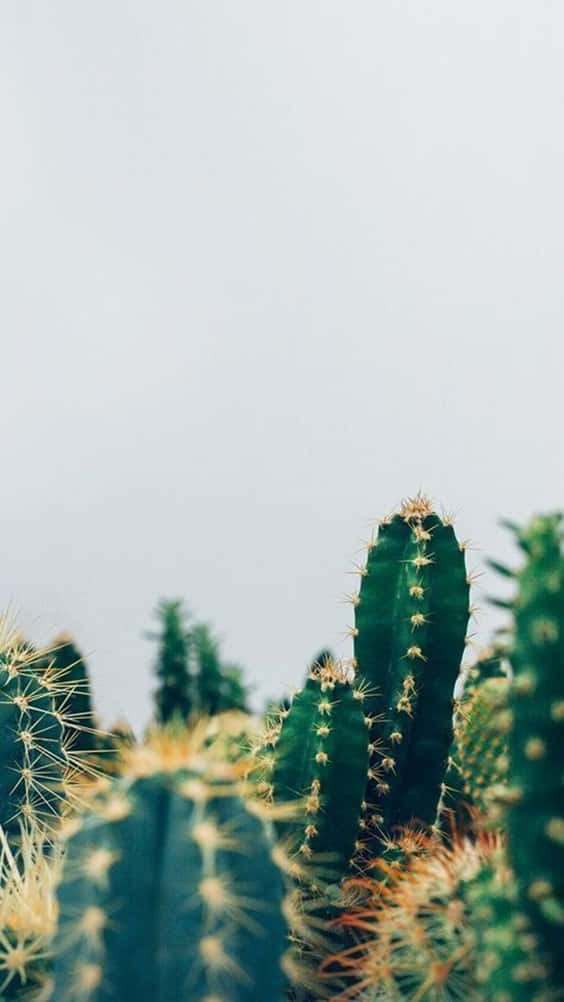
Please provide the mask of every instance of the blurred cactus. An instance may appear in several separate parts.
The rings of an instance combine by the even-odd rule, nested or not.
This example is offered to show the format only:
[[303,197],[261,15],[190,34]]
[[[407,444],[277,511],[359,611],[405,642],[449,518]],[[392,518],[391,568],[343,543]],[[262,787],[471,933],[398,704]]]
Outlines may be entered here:
[[213,715],[233,710],[246,712],[248,695],[242,679],[242,671],[238,665],[226,663],[221,661],[219,644],[207,624],[199,623],[189,626],[180,600],[168,600],[160,603],[156,613],[162,625],[159,634],[149,633],[149,637],[157,639],[159,644],[156,671],[160,684],[156,694],[156,721],[163,725],[177,717],[185,723],[193,713],[200,717]]
[[219,644],[206,623],[195,624],[191,632],[191,658],[192,662],[196,705],[198,713],[203,716],[210,716],[228,711],[234,710],[247,712],[247,693],[242,678],[242,671],[238,665],[222,663]]
[[[203,760],[202,736],[174,731],[153,735],[146,746],[132,751],[124,777],[113,783],[96,798],[89,813],[73,826],[67,845],[64,875],[58,891],[62,919],[55,947],[55,998],[83,1002],[133,998],[153,1002],[188,999],[192,1002],[256,1002],[260,999],[281,1000],[285,981],[281,966],[286,946],[286,924],[283,915],[284,886],[263,821],[257,815],[257,806],[246,802],[232,768]],[[132,888],[136,899],[131,908]]]
[[452,737],[453,691],[465,645],[469,608],[469,590],[463,546],[458,542],[449,520],[438,516],[427,499],[421,496],[404,503],[399,512],[380,522],[377,539],[369,544],[366,566],[362,567],[360,592],[351,598],[355,608],[354,659],[357,671],[370,687],[364,708],[371,725],[371,775],[366,794],[370,827],[373,831],[370,850],[377,855],[382,849],[381,831],[386,833],[413,820],[430,825],[434,823]]
[[471,923],[470,945],[479,999],[485,1002],[551,1002],[554,996],[547,984],[548,970],[540,958],[537,938],[532,932],[529,920],[520,908],[518,883],[508,864],[505,852],[498,848],[487,863],[465,887],[463,893]]
[[50,845],[47,852],[42,834],[28,826],[23,828],[17,857],[13,852],[8,841],[0,830],[0,999],[22,1002],[47,1002],[51,998],[52,982],[51,978],[50,945],[56,929],[57,913],[55,890],[61,864],[61,854]]
[[510,682],[507,675],[501,671],[499,658],[488,651],[472,669],[461,700],[457,704],[454,726],[454,736],[440,804],[440,822],[445,831],[470,832],[487,824],[501,823],[499,803],[508,779],[509,763],[507,735],[497,725],[498,715],[507,708]]
[[156,718],[158,723],[165,724],[177,716],[186,722],[193,708],[192,682],[190,678],[188,662],[189,646],[189,636],[186,620],[186,615],[180,600],[163,600],[157,608],[156,613],[160,623],[160,633],[148,635],[158,640],[158,651],[156,667],[156,673],[159,680],[159,687],[156,693]]
[[[562,790],[564,769],[564,523],[560,514],[535,518],[524,530],[516,530],[516,542],[525,555],[525,564],[516,576],[517,593],[513,603],[514,631],[511,661],[514,673],[509,709],[497,714],[498,730],[508,732],[511,764],[511,784],[507,794],[511,861],[522,890],[521,908],[528,916],[539,941],[539,951],[550,961],[555,989],[564,993],[564,953],[561,946],[564,929],[564,816]],[[495,565],[496,569],[510,575],[509,569]]]

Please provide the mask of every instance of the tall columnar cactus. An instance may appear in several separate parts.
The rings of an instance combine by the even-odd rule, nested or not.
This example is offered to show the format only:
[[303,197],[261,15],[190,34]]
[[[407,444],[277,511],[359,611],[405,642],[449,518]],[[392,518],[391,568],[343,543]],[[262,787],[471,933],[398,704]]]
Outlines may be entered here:
[[555,986],[564,991],[564,952],[561,947],[564,930],[564,806],[563,802],[564,748],[564,530],[562,514],[538,517],[522,531],[517,531],[516,540],[526,556],[525,564],[517,575],[517,593],[514,603],[514,637],[511,658],[514,674],[509,711],[497,716],[500,729],[508,729],[511,766],[508,820],[511,856],[516,875],[523,887],[523,906],[539,939],[540,950],[551,962]]
[[50,834],[57,825],[62,808],[70,793],[70,775],[83,767],[73,754],[74,724],[66,718],[63,704],[73,687],[67,680],[64,673],[49,667],[43,654],[35,652],[19,640],[5,621],[0,628],[0,774],[0,824],[12,847],[16,849],[21,839],[22,829]]
[[109,786],[69,839],[63,880],[59,888],[60,930],[55,946],[55,998],[72,1002],[101,1002],[130,999],[140,1002],[256,1002],[260,999],[282,1000],[284,987],[282,965],[287,933],[283,912],[284,886],[263,821],[239,793],[230,771],[209,765],[204,772],[199,754],[182,754],[182,737],[165,735],[147,748],[132,753],[133,763],[127,776]]
[[362,686],[349,682],[337,664],[329,659],[313,665],[303,689],[295,695],[290,708],[282,713],[282,726],[271,735],[273,742],[271,793],[276,804],[299,799],[299,805],[294,817],[278,824],[279,834],[304,863],[321,863],[324,870],[336,882],[345,874],[362,834],[362,809],[369,759],[369,734],[363,709],[364,691]]
[[65,691],[57,697],[57,707],[74,726],[73,752],[78,754],[92,752],[99,747],[98,729],[93,710],[90,679],[87,663],[69,635],[61,633],[52,643],[47,658],[55,672],[65,681]]
[[[414,820],[427,824],[434,823],[452,736],[453,691],[465,644],[469,610],[469,588],[463,547],[458,541],[449,520],[438,516],[427,499],[420,496],[404,504],[399,512],[380,522],[377,539],[369,545],[367,564],[361,570],[361,588],[352,600],[355,607],[354,659],[357,672],[371,686],[364,708],[371,725],[372,767],[366,795],[371,822],[383,833]],[[377,855],[382,851],[383,840],[376,833],[370,846]]]

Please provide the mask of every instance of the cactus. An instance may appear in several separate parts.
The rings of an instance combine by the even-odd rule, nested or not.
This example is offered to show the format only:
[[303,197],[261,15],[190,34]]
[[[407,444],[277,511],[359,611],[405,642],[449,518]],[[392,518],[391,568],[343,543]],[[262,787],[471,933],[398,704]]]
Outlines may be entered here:
[[499,846],[488,861],[462,891],[471,920],[471,947],[478,999],[488,1002],[550,1002],[554,997],[547,984],[548,971],[538,954],[538,941],[532,932],[528,918],[520,909],[518,885],[507,861],[505,852]]
[[57,915],[55,893],[55,886],[61,863],[61,855],[50,846],[48,852],[40,832],[24,827],[17,857],[4,834],[0,830],[0,999],[22,1002],[46,1002],[51,998],[49,947],[55,931]]
[[381,871],[378,877],[362,876],[345,883],[345,894],[351,897],[353,903],[343,912],[339,924],[348,935],[349,945],[323,963],[322,970],[338,971],[343,986],[332,1002],[348,1002],[351,998],[377,1002],[482,1002],[478,989],[471,949],[472,931],[463,895],[464,883],[479,874],[492,849],[493,839],[484,837],[472,844],[457,840],[448,845],[427,836],[410,851],[408,830],[406,832],[405,863],[399,867],[382,858],[375,861],[375,869]]
[[[557,514],[536,518],[523,530],[516,532],[516,540],[526,557],[524,565],[517,575],[517,592],[514,602],[514,633],[511,660],[514,673],[509,710],[497,715],[499,729],[509,731],[511,784],[507,795],[511,861],[522,890],[522,906],[539,941],[539,951],[550,960],[555,989],[564,990],[564,954],[561,947],[564,924],[564,816],[562,798],[562,778],[564,771],[564,538],[562,515]],[[510,574],[508,570],[495,565],[497,569]]]
[[[189,636],[186,624],[186,616],[180,600],[167,600],[160,603],[156,611],[161,627],[160,633],[156,635],[159,644],[156,671],[160,684],[156,694],[156,718],[158,723],[165,724],[177,716],[186,722],[193,708],[192,682],[190,678],[188,662],[189,646]],[[150,638],[155,638],[154,634],[149,634]]]
[[75,731],[74,721],[66,717],[65,708],[74,688],[73,682],[66,679],[65,673],[50,666],[43,652],[37,652],[21,641],[5,618],[0,625],[0,756],[3,765],[0,771],[0,824],[12,848],[16,850],[20,841],[22,822],[26,829],[51,834],[57,826],[62,809],[72,796],[74,780],[86,767],[73,751]]
[[168,733],[153,736],[147,747],[133,751],[125,776],[99,795],[88,814],[70,831],[63,879],[59,887],[60,929],[55,944],[55,998],[81,1002],[132,998],[140,1002],[185,1002],[255,1002],[259,999],[281,1000],[285,984],[281,965],[286,946],[286,924],[283,916],[284,886],[263,821],[257,815],[257,810],[242,797],[232,769],[202,761],[203,751],[188,734]]
[[362,686],[350,683],[334,660],[325,659],[323,664],[314,662],[303,690],[296,694],[289,710],[283,712],[281,726],[271,733],[270,739],[273,744],[271,792],[275,804],[299,799],[299,808],[294,818],[277,823],[279,835],[304,862],[322,861],[336,882],[346,873],[359,839],[359,827],[363,824],[361,813],[369,759],[369,736],[363,709],[364,691]]
[[496,724],[497,717],[507,706],[510,682],[507,676],[494,676],[470,684],[457,708],[454,727],[454,737],[440,805],[441,824],[446,831],[469,832],[485,824],[500,822],[502,816],[497,802],[502,795],[508,779],[509,760],[507,736]]
[[247,695],[239,666],[226,664],[221,661],[219,645],[207,624],[199,623],[194,626],[191,632],[191,637],[194,686],[194,699],[199,715],[210,716],[232,710],[247,711]]
[[[421,496],[404,503],[399,513],[381,521],[376,541],[369,543],[367,565],[361,569],[361,591],[351,598],[355,607],[354,666],[372,689],[366,701],[366,713],[371,725],[372,767],[366,795],[371,823],[386,833],[413,820],[430,825],[434,823],[452,737],[453,691],[464,649],[469,611],[469,584],[465,567],[464,547],[459,544],[449,520],[435,514],[428,500]],[[371,851],[378,856],[384,845],[377,831],[371,838]]]
[[65,680],[64,692],[56,696],[57,709],[65,715],[66,719],[73,722],[73,753],[78,754],[91,752],[98,748],[98,729],[95,718],[92,703],[90,679],[86,661],[76,647],[71,637],[66,634],[61,634],[53,641],[48,654],[50,665],[57,675]]

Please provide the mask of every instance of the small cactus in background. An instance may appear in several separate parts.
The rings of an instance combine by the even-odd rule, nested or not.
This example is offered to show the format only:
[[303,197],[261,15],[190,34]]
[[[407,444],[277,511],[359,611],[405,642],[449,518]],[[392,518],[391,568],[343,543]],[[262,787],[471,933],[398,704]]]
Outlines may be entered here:
[[193,675],[196,707],[200,716],[211,716],[233,710],[246,712],[248,695],[242,680],[242,671],[238,665],[225,663],[221,661],[219,644],[207,624],[200,623],[194,626],[191,633]]
[[371,851],[378,856],[384,844],[377,831],[387,833],[414,820],[429,825],[434,824],[452,737],[453,691],[465,645],[469,610],[469,588],[463,547],[459,544],[449,520],[438,516],[427,499],[419,496],[403,505],[398,513],[380,522],[377,538],[369,545],[366,565],[360,569],[361,583],[359,593],[351,597],[355,608],[354,663],[357,671],[371,688],[364,709],[371,726],[371,775],[365,795],[371,827],[377,829],[371,840]]
[[[205,751],[197,729],[192,735],[176,730],[154,735],[144,747],[132,751],[125,775],[98,794],[89,812],[71,827],[63,879],[58,891],[62,919],[55,947],[55,998],[72,1002],[100,1002],[111,999],[156,1002],[190,998],[191,1002],[253,1002],[282,999],[284,987],[283,963],[287,931],[283,912],[285,892],[281,872],[272,857],[272,847],[263,821],[257,815],[257,805],[246,802],[233,769],[213,762],[204,763]],[[136,903],[131,907],[132,889]]]
[[[516,576],[517,592],[513,603],[514,631],[511,659],[514,675],[508,710],[497,716],[499,729],[507,731],[511,763],[511,783],[507,792],[510,857],[521,889],[521,909],[528,915],[533,931],[538,938],[540,954],[550,961],[555,989],[564,991],[564,953],[561,946],[564,929],[564,815],[562,789],[564,770],[564,532],[562,516],[557,514],[535,518],[525,529],[516,531],[516,541],[525,555],[525,564]],[[512,574],[506,569],[494,565],[499,570]]]
[[156,669],[160,684],[156,694],[156,722],[163,725],[177,717],[185,722],[193,715],[206,717],[234,710],[247,712],[248,694],[242,679],[242,670],[238,665],[226,663],[221,661],[219,644],[207,624],[199,623],[189,626],[186,613],[179,600],[161,602],[157,609],[157,615],[161,623],[160,633],[147,635],[158,640],[159,645]]
[[[188,664],[189,644],[189,635],[186,622],[186,616],[180,600],[169,600],[160,602],[156,613],[161,625],[160,633],[155,635],[159,645],[156,666],[156,672],[159,682],[159,687],[156,693],[156,718],[158,723],[165,724],[177,716],[186,721],[193,709],[193,696]],[[149,634],[153,639],[155,634]]]

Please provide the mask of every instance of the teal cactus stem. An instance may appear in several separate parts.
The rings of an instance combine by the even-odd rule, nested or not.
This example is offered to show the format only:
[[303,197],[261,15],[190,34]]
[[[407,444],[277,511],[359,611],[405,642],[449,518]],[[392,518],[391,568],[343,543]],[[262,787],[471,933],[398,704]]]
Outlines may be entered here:
[[47,833],[56,828],[65,794],[65,783],[69,762],[65,745],[66,735],[65,724],[56,707],[56,696],[64,687],[64,681],[39,664],[39,658],[24,646],[15,643],[6,647],[0,654],[0,751],[2,766],[0,773],[0,823],[13,850],[17,850],[23,827],[39,829]]
[[539,939],[540,949],[551,962],[556,989],[564,991],[564,952],[561,945],[564,932],[564,808],[562,786],[564,770],[564,523],[561,513],[535,518],[515,539],[527,558],[517,577],[517,593],[514,603],[514,641],[511,656],[514,678],[510,699],[510,711],[497,719],[500,728],[509,730],[509,745],[511,765],[511,784],[508,794],[508,822],[512,863],[523,890],[523,906]]
[[361,573],[361,586],[355,603],[354,656],[357,670],[369,687],[364,709],[371,727],[372,762],[366,796],[373,835],[372,852],[381,853],[385,834],[414,820],[429,825],[434,824],[452,738],[453,691],[465,646],[469,611],[469,587],[464,552],[449,521],[438,516],[426,499],[419,497],[402,505],[400,512],[381,522],[377,538],[369,547],[367,562]]
[[282,1001],[285,982],[281,964],[286,947],[287,925],[282,913],[284,894],[283,879],[272,858],[271,845],[262,822],[235,793],[185,770],[175,773],[117,782],[68,842],[64,879],[59,889],[60,929],[55,945],[55,998],[75,1002],[103,1002],[133,998],[138,1002],[212,1002],[256,1002],[260,999]]
[[299,799],[301,805],[296,817],[278,824],[279,835],[304,862],[322,860],[326,869],[338,880],[345,874],[362,834],[362,809],[369,758],[369,737],[363,707],[363,688],[339,677],[339,667],[327,658],[324,663],[314,664],[303,689],[296,694],[289,710],[283,714],[284,719],[275,748],[272,788],[275,804]]

